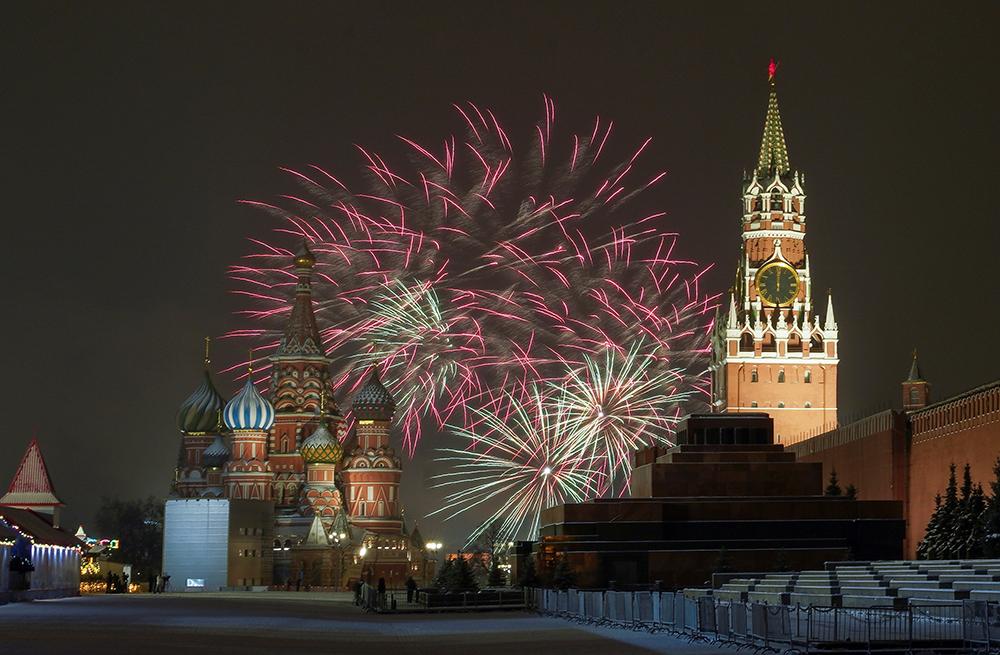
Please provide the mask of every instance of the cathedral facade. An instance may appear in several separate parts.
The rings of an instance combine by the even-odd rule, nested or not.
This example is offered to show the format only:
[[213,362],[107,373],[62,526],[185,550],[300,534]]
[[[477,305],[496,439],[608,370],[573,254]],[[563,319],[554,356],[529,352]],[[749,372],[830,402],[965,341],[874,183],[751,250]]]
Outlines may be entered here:
[[[776,442],[788,444],[837,424],[837,375],[839,334],[830,293],[823,299],[814,294],[811,263],[806,245],[806,199],[804,175],[791,166],[782,126],[775,81],[776,67],[773,60],[769,69],[769,97],[760,152],[756,166],[743,180],[739,226],[741,241],[736,274],[729,296],[728,311],[716,319],[711,366],[714,410],[721,412],[766,412],[773,417]],[[825,304],[825,314],[821,317],[818,309]]]
[[[229,501],[233,508],[258,507],[268,510],[260,513],[240,511],[239,516],[256,516],[269,525],[242,525],[229,529],[230,570],[245,571],[240,577],[228,574],[226,586],[305,586],[343,588],[353,580],[385,578],[388,585],[400,587],[409,576],[423,584],[434,572],[418,529],[406,530],[399,490],[402,471],[401,459],[390,444],[395,401],[373,368],[351,403],[356,428],[349,435],[334,396],[330,367],[314,316],[311,281],[315,258],[304,243],[292,262],[297,279],[293,306],[278,347],[271,357],[270,380],[259,380],[251,368],[242,389],[226,403],[210,378],[207,345],[203,381],[180,407],[177,420],[182,436],[172,495],[179,500]],[[174,513],[178,518],[204,509],[189,504],[177,504]],[[245,558],[259,559],[259,565],[247,570]],[[260,393],[258,383],[269,382],[267,394]]]

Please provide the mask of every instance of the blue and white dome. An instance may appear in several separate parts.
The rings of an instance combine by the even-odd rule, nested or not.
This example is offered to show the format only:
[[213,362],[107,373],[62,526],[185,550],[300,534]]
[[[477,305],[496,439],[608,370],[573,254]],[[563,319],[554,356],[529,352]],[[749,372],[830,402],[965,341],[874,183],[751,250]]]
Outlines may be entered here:
[[225,424],[231,430],[245,430],[268,431],[273,424],[275,413],[272,405],[258,391],[249,377],[241,391],[226,404],[223,414]]

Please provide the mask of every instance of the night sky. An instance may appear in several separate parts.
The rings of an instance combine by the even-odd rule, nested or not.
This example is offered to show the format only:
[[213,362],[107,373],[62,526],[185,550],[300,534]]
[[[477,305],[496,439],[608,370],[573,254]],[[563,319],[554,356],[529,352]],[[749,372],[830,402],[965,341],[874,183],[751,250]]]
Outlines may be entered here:
[[[3,427],[0,482],[6,484],[33,433],[38,435],[70,524],[89,522],[102,494],[130,497],[167,493],[178,449],[176,407],[199,382],[202,336],[241,326],[224,270],[248,250],[247,236],[267,237],[271,219],[236,202],[240,198],[268,199],[294,188],[277,167],[317,163],[348,176],[359,167],[353,143],[399,153],[396,132],[430,143],[459,128],[450,103],[469,100],[498,109],[513,134],[524,134],[542,114],[541,93],[555,97],[558,119],[588,124],[596,113],[615,120],[617,142],[626,145],[654,137],[645,158],[670,172],[649,194],[682,234],[681,254],[717,266],[706,279],[718,292],[727,289],[738,258],[741,173],[756,162],[767,97],[766,61],[780,58],[779,95],[791,165],[807,174],[809,248],[816,292],[833,289],[841,333],[840,404],[842,421],[895,402],[914,346],[937,399],[1000,377],[997,265],[1000,227],[995,194],[998,176],[998,3],[942,3],[933,13],[912,3],[605,3],[277,3],[253,10],[248,3],[31,3],[7,5],[1,42],[3,138],[0,156],[4,222]],[[411,523],[435,506],[437,496],[425,486],[433,470],[428,446],[405,466],[402,498]],[[454,545],[470,524],[420,519],[423,535]],[[229,397],[236,383],[216,375],[220,392]],[[216,364],[231,363],[236,353],[217,349]]]

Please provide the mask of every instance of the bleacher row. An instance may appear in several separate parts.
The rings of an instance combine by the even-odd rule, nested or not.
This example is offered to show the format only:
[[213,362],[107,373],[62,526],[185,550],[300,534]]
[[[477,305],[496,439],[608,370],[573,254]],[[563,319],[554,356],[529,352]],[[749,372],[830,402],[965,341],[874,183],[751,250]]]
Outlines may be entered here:
[[827,570],[775,573],[732,578],[715,590],[685,590],[690,593],[700,592],[720,600],[743,602],[765,602],[769,604],[864,608],[889,606],[898,608],[916,604],[938,604],[968,600],[1000,601],[1000,560],[928,560],[924,561],[894,561],[827,563]]

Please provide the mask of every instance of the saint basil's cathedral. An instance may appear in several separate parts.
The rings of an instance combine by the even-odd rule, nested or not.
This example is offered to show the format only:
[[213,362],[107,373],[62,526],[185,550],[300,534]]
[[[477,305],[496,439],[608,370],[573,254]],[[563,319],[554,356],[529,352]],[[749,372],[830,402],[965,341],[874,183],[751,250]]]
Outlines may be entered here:
[[350,404],[356,425],[350,437],[334,397],[329,358],[325,355],[313,311],[311,278],[316,259],[304,243],[293,261],[297,277],[293,307],[277,350],[271,357],[270,387],[266,396],[259,393],[252,368],[242,389],[226,403],[211,380],[206,340],[205,372],[201,384],[182,404],[177,417],[182,436],[171,501],[167,503],[165,534],[165,573],[172,564],[192,588],[206,584],[191,563],[199,558],[191,549],[211,550],[210,517],[223,500],[228,526],[223,562],[229,562],[221,586],[264,586],[293,584],[341,588],[353,580],[385,578],[390,586],[402,586],[408,576],[425,583],[434,573],[418,528],[406,529],[399,493],[401,459],[390,443],[395,401],[373,368]]

